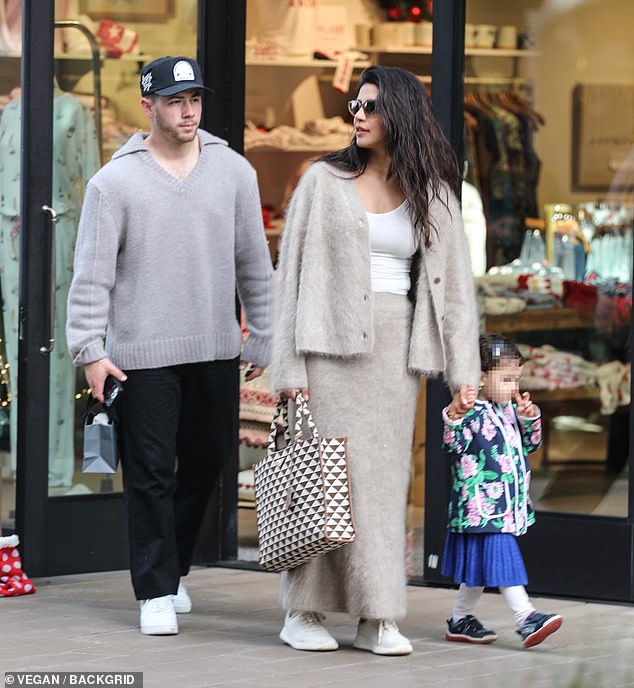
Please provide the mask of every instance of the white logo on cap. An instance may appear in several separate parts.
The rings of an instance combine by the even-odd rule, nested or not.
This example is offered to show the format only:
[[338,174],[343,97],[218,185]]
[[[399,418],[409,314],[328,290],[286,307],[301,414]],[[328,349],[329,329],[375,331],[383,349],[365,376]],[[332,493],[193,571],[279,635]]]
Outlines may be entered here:
[[195,77],[193,69],[190,63],[184,60],[181,60],[174,65],[173,69],[173,73],[174,81],[194,81]]
[[150,72],[143,76],[141,80],[141,84],[143,92],[148,92],[150,89],[152,85],[152,73]]

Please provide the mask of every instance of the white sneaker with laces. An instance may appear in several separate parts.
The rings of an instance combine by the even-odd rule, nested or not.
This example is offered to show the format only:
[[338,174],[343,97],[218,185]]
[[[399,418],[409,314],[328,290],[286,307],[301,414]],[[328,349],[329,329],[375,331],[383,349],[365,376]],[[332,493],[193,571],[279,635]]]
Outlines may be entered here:
[[297,610],[289,610],[286,615],[285,622],[279,636],[282,641],[297,650],[316,651],[330,651],[338,649],[338,644],[321,622],[326,618],[317,612]]
[[192,602],[185,585],[182,581],[180,581],[176,595],[171,595],[175,612],[178,614],[183,614],[190,613],[192,608]]
[[410,654],[413,650],[412,646],[409,640],[399,632],[398,626],[393,621],[384,619],[361,619],[358,624],[357,633],[353,643],[354,648],[371,651],[375,654],[393,656]]
[[171,635],[178,634],[178,624],[171,595],[159,597],[140,601],[140,619],[141,633],[149,635]]

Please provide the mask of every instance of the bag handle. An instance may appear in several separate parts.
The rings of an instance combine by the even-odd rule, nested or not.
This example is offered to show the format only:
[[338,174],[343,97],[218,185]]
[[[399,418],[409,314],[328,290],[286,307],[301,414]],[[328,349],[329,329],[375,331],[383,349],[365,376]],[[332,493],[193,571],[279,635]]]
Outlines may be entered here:
[[113,406],[107,407],[100,402],[91,394],[89,394],[86,405],[86,409],[83,415],[84,424],[92,424],[92,421],[97,414],[104,413],[108,416],[110,423],[114,425],[118,424],[118,415]]
[[296,406],[294,436],[296,442],[301,440],[304,438],[303,431],[303,423],[305,422],[312,437],[313,436],[317,435],[317,429],[307,402],[300,393],[298,393],[295,400]]
[[268,452],[270,453],[278,450],[277,442],[280,434],[283,430],[286,445],[290,444],[291,440],[289,423],[288,418],[288,401],[280,399],[276,407],[272,421],[268,442]]

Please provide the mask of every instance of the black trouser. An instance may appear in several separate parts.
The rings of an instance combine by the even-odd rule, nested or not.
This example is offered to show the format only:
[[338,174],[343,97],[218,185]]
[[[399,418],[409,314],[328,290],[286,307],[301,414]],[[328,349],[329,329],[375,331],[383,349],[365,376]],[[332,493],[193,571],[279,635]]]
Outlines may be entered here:
[[238,427],[238,359],[234,359],[150,369],[125,371],[128,377],[117,403],[118,409],[131,576],[136,598],[142,600],[176,593],[179,577],[188,573],[200,526],[210,494],[222,470],[236,455]]

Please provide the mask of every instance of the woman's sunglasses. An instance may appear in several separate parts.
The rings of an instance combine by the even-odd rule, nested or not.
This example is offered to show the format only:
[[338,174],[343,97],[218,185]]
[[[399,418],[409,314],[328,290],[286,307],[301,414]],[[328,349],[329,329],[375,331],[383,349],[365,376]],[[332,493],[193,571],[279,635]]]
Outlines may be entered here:
[[352,116],[356,116],[359,111],[363,108],[365,115],[371,115],[376,112],[377,105],[376,100],[372,99],[362,101],[358,99],[354,99],[349,101],[348,102],[348,110]]

